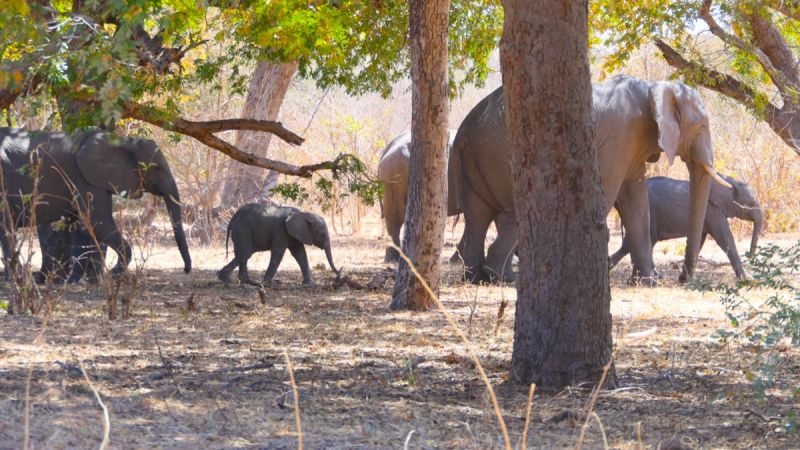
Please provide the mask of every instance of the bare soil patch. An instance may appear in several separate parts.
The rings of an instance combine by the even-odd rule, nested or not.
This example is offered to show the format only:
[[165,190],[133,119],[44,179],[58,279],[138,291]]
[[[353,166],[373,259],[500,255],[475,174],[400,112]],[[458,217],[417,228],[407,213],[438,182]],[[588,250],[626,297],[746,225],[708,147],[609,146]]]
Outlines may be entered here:
[[[301,288],[298,266],[287,256],[278,274],[280,284],[267,288],[264,305],[255,287],[234,285],[224,288],[214,274],[226,262],[224,243],[205,248],[191,247],[196,270],[183,275],[177,250],[169,244],[152,248],[142,276],[143,293],[134,300],[132,318],[109,322],[105,313],[105,292],[86,284],[68,289],[46,324],[42,345],[33,344],[44,323],[43,317],[0,317],[0,448],[19,448],[23,439],[23,415],[27,372],[32,368],[30,434],[34,448],[92,448],[101,442],[101,410],[80,371],[81,362],[110,411],[112,448],[296,448],[292,392],[282,351],[287,350],[294,365],[306,448],[402,448],[406,440],[410,448],[502,448],[502,440],[488,397],[467,353],[439,312],[413,313],[388,311],[391,281],[378,291],[333,288],[333,274],[325,271],[322,251],[308,251],[319,287]],[[612,272],[616,360],[621,389],[601,393],[595,409],[603,426],[593,421],[587,431],[587,448],[604,447],[603,435],[612,448],[654,448],[676,435],[692,448],[800,448],[799,436],[776,431],[786,413],[799,408],[792,391],[800,384],[800,357],[788,346],[781,367],[780,384],[761,402],[751,400],[753,390],[743,373],[750,354],[737,347],[722,348],[712,334],[727,323],[717,297],[686,290],[678,284],[679,241],[657,247],[658,265],[665,278],[662,286],[650,289],[626,286],[629,263],[624,262]],[[523,431],[528,388],[506,382],[513,340],[514,286],[476,287],[459,282],[459,267],[446,264],[447,276],[441,300],[470,337],[494,386],[515,446]],[[590,389],[576,387],[559,391],[536,389],[528,448],[574,447],[582,425]],[[374,226],[372,235],[335,237],[334,258],[362,286],[387,267],[382,261],[385,241]],[[713,280],[733,279],[730,266],[700,262],[701,274]],[[269,255],[263,252],[249,261],[254,277],[263,274]],[[709,240],[702,256],[709,261],[725,262],[723,254]],[[496,319],[502,298],[510,301],[502,319]],[[789,241],[797,236],[765,237],[764,241]],[[628,334],[652,329],[653,333],[636,339]],[[615,237],[609,248],[615,250],[620,238]],[[450,247],[457,236],[447,233]]]

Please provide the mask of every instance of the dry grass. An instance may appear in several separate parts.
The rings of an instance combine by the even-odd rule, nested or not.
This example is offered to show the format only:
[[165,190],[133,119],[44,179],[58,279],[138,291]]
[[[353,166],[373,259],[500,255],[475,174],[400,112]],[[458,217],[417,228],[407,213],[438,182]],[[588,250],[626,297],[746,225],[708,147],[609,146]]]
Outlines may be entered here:
[[[502,448],[503,442],[487,393],[464,346],[439,313],[389,312],[390,285],[376,292],[332,288],[333,274],[323,271],[324,255],[316,249],[309,252],[319,288],[300,288],[300,272],[288,256],[277,277],[282,283],[267,290],[266,305],[262,305],[256,288],[244,286],[221,287],[214,274],[225,262],[223,245],[191,249],[196,270],[184,276],[176,248],[161,245],[151,250],[142,281],[143,298],[134,300],[131,319],[109,322],[104,312],[105,295],[85,286],[70,288],[50,318],[41,344],[34,345],[42,320],[30,316],[0,317],[0,448],[18,448],[22,440],[26,368],[32,367],[30,434],[32,448],[96,448],[103,438],[103,418],[94,393],[83,378],[84,366],[110,414],[110,448],[297,448],[296,410],[283,351],[290,354],[301,410],[304,448],[400,448],[408,441],[408,448]],[[628,286],[624,282],[630,267],[625,261],[612,274],[616,368],[622,389],[600,393],[585,439],[585,448],[604,447],[601,425],[610,448],[652,447],[677,435],[694,448],[798,448],[798,437],[777,432],[780,415],[798,407],[791,390],[800,384],[798,352],[787,347],[781,381],[762,404],[750,401],[751,387],[742,374],[748,358],[741,348],[722,348],[710,334],[727,323],[715,296],[685,290],[676,283],[679,245],[657,246],[657,262],[666,279],[662,286],[651,289]],[[513,334],[514,286],[473,287],[460,284],[456,267],[447,265],[441,302],[462,330],[470,329],[470,338],[499,400],[513,443],[519,441],[526,425],[530,387],[507,384]],[[527,448],[573,447],[577,443],[591,389],[573,388],[557,391],[537,387],[527,440]],[[382,268],[384,241],[374,219],[362,236],[336,236],[334,244],[336,262],[363,285]],[[732,279],[731,267],[700,263],[699,271],[715,280]],[[702,256],[720,262],[725,258],[711,241]],[[269,254],[260,254],[249,263],[253,269],[265,269]],[[494,332],[502,297],[512,301]],[[657,332],[640,336],[633,333],[654,328]],[[186,307],[191,296],[195,308]],[[450,246],[456,238],[448,233]]]

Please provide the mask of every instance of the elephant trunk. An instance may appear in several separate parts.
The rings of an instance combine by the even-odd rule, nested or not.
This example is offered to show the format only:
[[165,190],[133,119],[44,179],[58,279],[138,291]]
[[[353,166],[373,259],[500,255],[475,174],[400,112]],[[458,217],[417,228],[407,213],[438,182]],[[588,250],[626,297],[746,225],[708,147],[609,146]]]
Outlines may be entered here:
[[182,221],[182,208],[178,191],[176,186],[172,186],[164,196],[165,205],[168,211],[176,243],[184,262],[184,273],[190,273],[192,265]]
[[681,276],[681,280],[685,281],[693,276],[696,263],[699,255],[700,245],[712,180],[711,172],[713,169],[707,164],[702,161],[694,161],[689,165],[690,179],[690,186],[689,225],[685,257],[684,266]]
[[336,268],[333,261],[331,247],[329,242],[325,245],[324,249],[327,260],[333,272],[338,276],[340,275],[340,269]]
[[753,210],[753,222],[754,222],[751,240],[750,248],[748,254],[749,258],[755,255],[758,239],[763,229],[763,213],[760,208],[756,210]]

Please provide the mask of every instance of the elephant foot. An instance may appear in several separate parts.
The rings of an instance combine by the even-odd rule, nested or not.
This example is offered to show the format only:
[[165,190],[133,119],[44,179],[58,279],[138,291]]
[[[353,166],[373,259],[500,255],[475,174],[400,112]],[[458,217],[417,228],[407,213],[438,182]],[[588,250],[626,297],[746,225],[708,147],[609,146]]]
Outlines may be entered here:
[[627,281],[628,285],[633,286],[653,287],[657,287],[659,284],[660,277],[653,275],[655,276],[642,276],[632,277]]
[[490,283],[514,283],[516,280],[516,275],[510,267],[507,267],[504,271],[498,272],[492,268],[487,266],[483,266],[482,270],[486,275],[486,277]]
[[678,281],[683,284],[687,283],[691,277],[684,269],[679,276]]
[[217,278],[226,286],[230,284],[230,273],[228,272],[220,271],[218,272],[217,273]]
[[42,272],[38,271],[40,272],[35,272],[32,277],[34,282],[37,284],[45,284],[47,276]]
[[317,287],[317,285],[315,281],[311,280],[305,280],[302,282],[302,286],[308,288],[312,288]]
[[386,249],[384,261],[386,263],[394,263],[398,262],[400,258],[399,253],[397,250],[391,247],[387,247]]
[[452,264],[461,264],[463,261],[459,252],[459,251],[456,250],[450,258],[449,261]]
[[480,284],[489,281],[488,277],[486,275],[482,270],[466,266],[464,272],[464,281],[474,284]]

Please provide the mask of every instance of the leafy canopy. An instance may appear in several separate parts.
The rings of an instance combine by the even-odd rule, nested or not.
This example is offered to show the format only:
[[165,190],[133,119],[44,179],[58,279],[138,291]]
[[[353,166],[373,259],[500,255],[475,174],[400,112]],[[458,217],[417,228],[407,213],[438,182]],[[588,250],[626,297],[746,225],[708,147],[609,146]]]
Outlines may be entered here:
[[[23,89],[23,96],[37,91],[49,98],[67,97],[82,100],[93,100],[74,125],[83,126],[117,122],[122,116],[128,99],[157,107],[170,116],[181,116],[181,96],[229,85],[237,92],[243,92],[255,61],[266,59],[274,61],[298,61],[300,75],[315,80],[319,87],[342,86],[352,95],[373,91],[389,96],[394,83],[408,75],[410,69],[407,1],[339,0],[312,2],[305,0],[260,1],[246,0],[53,0],[51,9],[36,1],[10,0],[0,3],[0,90]],[[483,82],[488,73],[488,59],[500,36],[503,10],[491,0],[453,2],[451,19],[451,85],[454,93],[467,84]],[[204,43],[211,41],[224,42],[227,52],[215,55]]]

